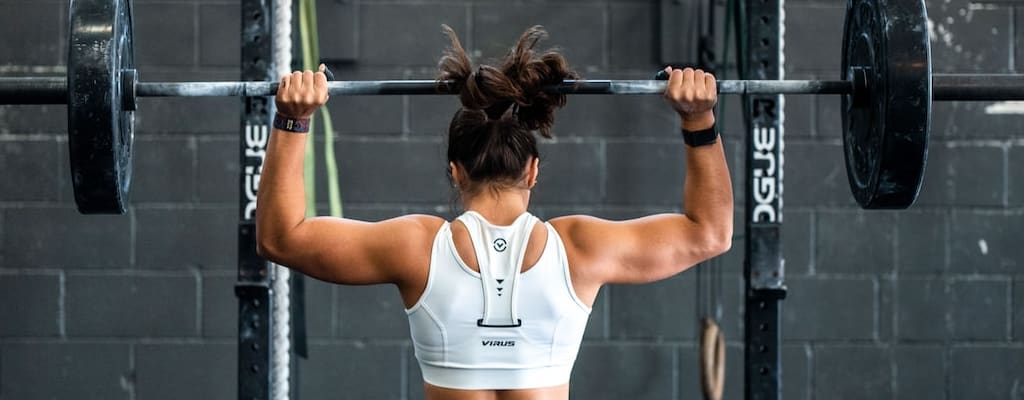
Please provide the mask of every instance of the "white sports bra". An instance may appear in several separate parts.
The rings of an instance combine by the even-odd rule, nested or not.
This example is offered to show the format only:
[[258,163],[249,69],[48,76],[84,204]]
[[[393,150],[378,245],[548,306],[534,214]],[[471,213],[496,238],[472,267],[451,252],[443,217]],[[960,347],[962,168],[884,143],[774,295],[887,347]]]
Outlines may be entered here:
[[570,277],[564,246],[556,231],[547,223],[548,238],[538,262],[523,274],[521,269],[527,244],[538,219],[526,212],[508,226],[493,226],[476,212],[469,211],[458,218],[468,229],[479,266],[479,273],[469,268],[459,256],[454,244],[449,222],[443,225],[434,240],[426,289],[416,304],[407,310],[415,353],[426,382],[439,387],[470,390],[526,389],[555,386],[568,383],[591,309],[575,295]]

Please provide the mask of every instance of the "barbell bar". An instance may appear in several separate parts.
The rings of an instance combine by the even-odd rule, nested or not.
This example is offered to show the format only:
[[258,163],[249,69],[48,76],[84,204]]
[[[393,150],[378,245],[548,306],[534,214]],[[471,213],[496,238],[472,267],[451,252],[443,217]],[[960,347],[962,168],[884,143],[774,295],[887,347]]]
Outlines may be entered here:
[[[847,0],[839,80],[720,80],[720,94],[769,95],[833,94],[841,96],[844,155],[851,189],[858,204],[867,209],[910,207],[916,198],[925,172],[932,100],[994,101],[1024,99],[1024,75],[966,74],[933,74],[927,13],[923,0]],[[277,82],[140,82],[134,66],[132,16],[128,0],[70,0],[67,77],[0,78],[0,104],[68,104],[68,141],[76,203],[81,213],[125,213],[131,178],[136,97],[269,96],[276,94]],[[451,93],[452,83],[427,80],[402,80],[394,81],[337,81],[328,83],[331,95],[406,95]],[[655,80],[581,80],[563,82],[545,89],[561,93],[626,95],[661,94],[666,83]]]
[[[933,101],[996,101],[1024,99],[1024,74],[934,74],[932,86]],[[276,82],[138,82],[133,84],[136,97],[258,97],[275,95],[280,84]],[[851,81],[829,80],[723,80],[718,82],[718,93],[725,94],[843,95],[856,93]],[[425,95],[452,94],[452,81],[416,80],[368,80],[364,81],[333,81],[328,83],[328,93],[333,96],[388,95]],[[0,77],[0,104],[67,104],[67,92],[66,78],[20,78]],[[618,95],[664,94],[666,82],[659,80],[565,80],[562,84],[550,86],[546,91],[569,94]],[[131,94],[132,88],[122,87],[122,92]]]

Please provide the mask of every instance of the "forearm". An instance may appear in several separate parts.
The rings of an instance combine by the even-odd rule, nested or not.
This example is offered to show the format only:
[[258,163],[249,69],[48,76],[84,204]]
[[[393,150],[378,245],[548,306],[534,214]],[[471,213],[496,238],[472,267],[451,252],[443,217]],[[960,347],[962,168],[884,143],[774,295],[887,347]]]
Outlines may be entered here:
[[306,134],[293,133],[274,129],[271,136],[262,170],[258,193],[256,218],[258,243],[265,249],[278,246],[290,231],[303,222],[306,214],[306,206],[303,175],[303,160],[307,138]]
[[733,226],[733,198],[732,187],[721,137],[714,144],[692,147],[686,145],[686,171],[683,200],[685,212],[689,218],[699,225],[707,229],[710,236],[719,240],[730,240]]

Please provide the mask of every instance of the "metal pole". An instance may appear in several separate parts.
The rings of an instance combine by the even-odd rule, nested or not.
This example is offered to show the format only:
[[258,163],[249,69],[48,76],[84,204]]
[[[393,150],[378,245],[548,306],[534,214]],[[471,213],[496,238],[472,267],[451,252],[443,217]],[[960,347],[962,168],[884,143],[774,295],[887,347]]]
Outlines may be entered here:
[[933,100],[938,101],[988,101],[1019,100],[1024,99],[1024,75],[1018,74],[933,74]]
[[[777,400],[781,398],[781,301],[786,294],[780,234],[783,219],[784,117],[784,96],[762,94],[745,97],[748,127],[746,147],[745,255],[744,260],[745,295],[744,322],[744,399],[749,400]],[[778,80],[783,75],[782,56],[783,27],[782,14],[783,0],[747,0],[745,11],[750,21],[760,21],[749,25],[745,58],[747,62],[744,76]],[[762,38],[769,38],[767,45],[762,45]]]
[[[1024,74],[933,74],[933,100],[938,101],[985,101],[1024,100]],[[276,95],[279,83],[267,81],[237,82],[140,82],[136,84],[136,96],[141,97],[261,97]],[[719,94],[783,94],[794,95],[847,94],[852,92],[852,84],[846,81],[799,80],[724,80],[718,82]],[[67,79],[59,77],[0,77],[0,104],[67,104]],[[328,83],[329,93],[335,96],[376,95],[427,95],[452,94],[452,82],[427,80],[379,80],[375,81],[333,81]],[[548,91],[570,94],[625,95],[663,94],[666,82],[658,80],[567,80],[561,84],[548,87]]]
[[0,104],[67,104],[67,89],[66,78],[20,78],[0,77]]

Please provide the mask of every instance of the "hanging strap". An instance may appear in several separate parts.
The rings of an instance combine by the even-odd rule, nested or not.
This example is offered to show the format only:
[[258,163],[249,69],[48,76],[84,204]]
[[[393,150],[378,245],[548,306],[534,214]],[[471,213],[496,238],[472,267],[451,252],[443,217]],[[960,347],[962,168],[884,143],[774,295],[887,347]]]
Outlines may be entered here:
[[517,289],[527,245],[537,218],[526,212],[519,217],[509,226],[496,226],[491,224],[479,214],[469,210],[458,218],[467,228],[476,256],[480,272],[484,303],[482,318],[478,319],[477,325],[483,327],[519,327],[523,322],[518,318],[517,307]]

